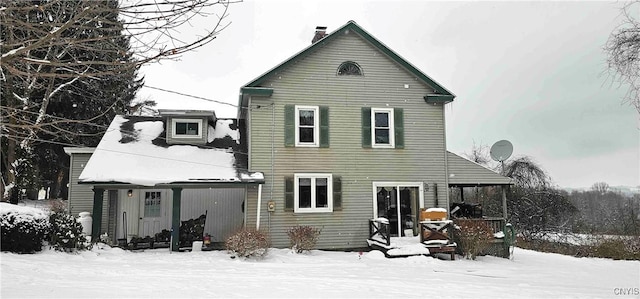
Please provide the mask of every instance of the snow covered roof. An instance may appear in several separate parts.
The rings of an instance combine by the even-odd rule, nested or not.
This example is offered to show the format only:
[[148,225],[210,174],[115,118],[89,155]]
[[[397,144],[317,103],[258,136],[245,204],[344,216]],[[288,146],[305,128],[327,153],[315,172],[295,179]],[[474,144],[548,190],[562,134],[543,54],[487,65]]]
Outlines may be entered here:
[[115,184],[129,184],[145,186],[155,186],[163,184],[183,185],[190,184],[245,183],[262,183],[265,177],[261,172],[247,172],[247,155],[240,143],[240,134],[236,119],[219,119],[209,122],[207,143],[202,145],[176,144],[168,144],[166,140],[165,117],[125,116],[118,115],[113,120],[79,177],[79,183],[90,184],[110,183]]

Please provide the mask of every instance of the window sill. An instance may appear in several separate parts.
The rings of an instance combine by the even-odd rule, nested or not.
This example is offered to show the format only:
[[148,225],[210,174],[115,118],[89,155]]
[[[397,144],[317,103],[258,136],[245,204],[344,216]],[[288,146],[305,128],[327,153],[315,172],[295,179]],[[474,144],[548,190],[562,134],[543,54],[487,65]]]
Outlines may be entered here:
[[296,144],[295,147],[300,147],[313,148],[317,148],[320,146],[316,144]]
[[297,214],[304,214],[321,213],[332,213],[333,211],[332,209],[324,208],[322,209],[298,209],[294,210],[294,213]]
[[395,145],[388,145],[384,144],[386,145],[372,145],[371,147],[375,149],[395,149]]

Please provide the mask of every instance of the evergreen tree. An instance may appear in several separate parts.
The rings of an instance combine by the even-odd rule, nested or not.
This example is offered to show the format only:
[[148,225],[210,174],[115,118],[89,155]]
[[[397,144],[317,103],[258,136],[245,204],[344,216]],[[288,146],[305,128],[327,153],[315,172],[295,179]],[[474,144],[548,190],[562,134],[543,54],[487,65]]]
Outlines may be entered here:
[[[14,172],[16,187],[11,197],[16,200],[18,190],[52,186],[52,197],[65,196],[69,160],[62,149],[66,145],[96,146],[109,123],[115,115],[125,113],[143,81],[137,78],[138,64],[123,69],[119,64],[132,61],[128,37],[123,36],[123,28],[118,19],[117,0],[98,2],[105,7],[95,10],[95,15],[83,21],[81,26],[77,26],[61,33],[60,38],[86,40],[81,46],[53,43],[45,50],[37,49],[29,54],[32,60],[50,61],[52,63],[25,67],[34,71],[34,76],[17,77],[7,71],[12,80],[3,81],[3,99],[9,105],[3,106],[3,116],[15,122],[18,126],[3,127],[3,153],[7,153],[11,142],[17,158],[12,162],[6,161],[3,165],[3,172]],[[28,26],[32,24],[51,23],[51,30],[55,30],[55,24],[64,24],[82,12],[83,0],[57,2],[53,5],[47,0],[29,2],[19,1],[12,4],[24,7],[24,11],[14,9],[15,17],[28,25],[21,26],[3,26],[2,34],[10,40],[36,38],[39,28]],[[69,73],[81,73],[86,71],[101,75],[69,77]],[[89,61],[88,65],[65,66],[75,61]],[[37,76],[37,71],[49,73],[53,76]],[[44,7],[39,10],[32,7]],[[16,102],[16,97],[23,102]],[[15,144],[21,139],[21,144]]]
[[[44,184],[63,185],[67,160],[60,147],[51,144],[95,146],[113,114],[126,112],[142,80],[137,78],[137,70],[142,65],[168,59],[172,59],[211,42],[228,24],[223,23],[229,4],[236,1],[183,0],[137,1],[53,0],[0,0],[0,71],[0,80],[2,91],[1,117],[2,145],[2,186],[6,188],[2,195],[4,200],[10,195],[13,200],[17,199],[18,190]],[[207,27],[193,28],[190,23],[200,18],[207,18]],[[56,188],[54,196],[63,195]],[[181,32],[183,25],[190,29]]]

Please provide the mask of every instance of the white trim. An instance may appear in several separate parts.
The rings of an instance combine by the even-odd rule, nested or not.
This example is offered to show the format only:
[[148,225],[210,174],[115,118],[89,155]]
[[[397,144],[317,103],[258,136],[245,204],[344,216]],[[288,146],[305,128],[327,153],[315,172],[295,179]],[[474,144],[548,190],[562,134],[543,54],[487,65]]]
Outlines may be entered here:
[[[371,108],[371,142],[372,148],[395,148],[395,141],[394,134],[395,136],[394,119],[394,108]],[[389,117],[388,116],[389,126],[389,144],[380,144],[376,143],[375,132],[376,127],[375,124],[375,113],[388,113]]]
[[64,147],[63,149],[64,151],[67,155],[76,154],[91,154],[95,151],[95,147]]
[[[294,175],[294,213],[328,213],[333,212],[333,179],[332,174],[322,173],[298,173]],[[312,178],[311,184],[312,188],[311,208],[299,208],[299,178]],[[327,178],[327,208],[315,208],[316,199],[315,188],[317,178]]]
[[[295,147],[319,147],[319,136],[320,138],[319,129],[319,117],[320,119],[319,110],[319,106],[301,106],[295,105]],[[300,124],[299,123],[300,118],[299,111],[302,110],[310,110],[314,111],[314,143],[306,142],[300,142],[299,129]]]
[[[196,119],[176,118],[172,118],[171,122],[172,130],[172,138],[185,139],[198,139],[202,138],[203,130],[203,123],[202,119]],[[181,135],[183,134],[178,135],[176,132],[176,127],[177,123],[197,123],[198,125],[198,134],[196,135]]]

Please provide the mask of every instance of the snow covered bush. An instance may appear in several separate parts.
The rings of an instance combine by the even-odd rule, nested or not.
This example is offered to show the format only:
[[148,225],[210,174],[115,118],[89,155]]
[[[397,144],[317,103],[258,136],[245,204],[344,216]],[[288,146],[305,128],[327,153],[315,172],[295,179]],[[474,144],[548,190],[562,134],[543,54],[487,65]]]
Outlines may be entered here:
[[242,229],[228,238],[225,243],[226,250],[235,257],[261,257],[265,255],[270,244],[268,234],[262,231],[250,229]]
[[455,220],[456,236],[456,241],[465,258],[475,260],[477,256],[482,254],[491,244],[491,242],[494,238],[493,231],[489,225],[484,221],[469,220],[463,219]]
[[47,213],[40,209],[21,206],[5,203],[0,203],[0,228],[1,232],[0,247],[1,251],[7,251],[19,253],[33,253],[42,249],[42,244],[46,237],[49,225]]
[[49,240],[50,245],[55,249],[59,251],[70,251],[87,249],[86,242],[88,241],[82,233],[83,226],[71,215],[64,211],[60,211],[58,212],[53,212],[49,218],[50,227]]
[[319,237],[321,230],[310,226],[297,226],[290,228],[287,232],[290,242],[291,249],[297,253],[301,253],[305,251],[309,251],[313,249]]

